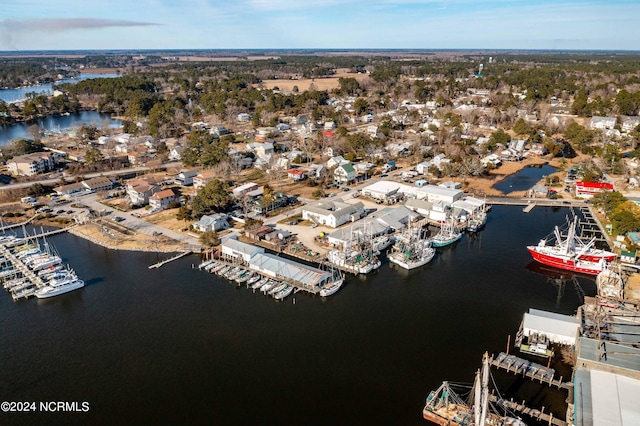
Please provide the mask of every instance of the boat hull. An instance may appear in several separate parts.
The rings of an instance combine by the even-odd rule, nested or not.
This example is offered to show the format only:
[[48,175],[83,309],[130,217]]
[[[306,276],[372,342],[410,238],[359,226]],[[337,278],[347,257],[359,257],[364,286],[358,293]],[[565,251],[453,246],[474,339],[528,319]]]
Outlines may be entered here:
[[57,288],[53,288],[48,286],[43,287],[35,292],[36,297],[41,298],[48,298],[60,295],[80,288],[84,287],[84,282],[81,280],[77,280],[73,282]]
[[454,238],[446,240],[435,240],[437,239],[432,240],[432,246],[435,247],[444,247],[452,244],[458,241],[462,238],[462,234],[459,234]]
[[389,261],[405,269],[409,270],[418,268],[427,264],[433,259],[435,252],[428,256],[423,258],[416,261],[412,261],[408,262],[404,260],[399,258],[399,256],[392,255],[388,256]]
[[527,248],[533,259],[543,264],[557,268],[591,275],[596,275],[603,271],[604,264],[599,261],[589,261],[580,259],[576,260],[564,257],[553,256],[537,251],[535,246],[529,246]]

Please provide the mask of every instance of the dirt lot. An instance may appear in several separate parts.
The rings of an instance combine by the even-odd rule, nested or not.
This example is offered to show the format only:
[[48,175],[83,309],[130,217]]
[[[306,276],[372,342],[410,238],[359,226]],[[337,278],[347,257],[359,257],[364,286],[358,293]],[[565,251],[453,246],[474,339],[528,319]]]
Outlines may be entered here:
[[112,235],[105,234],[99,226],[95,224],[88,224],[75,227],[73,230],[75,234],[81,234],[86,237],[104,245],[124,250],[144,250],[155,249],[165,251],[179,251],[184,249],[183,245],[177,244],[172,240],[173,244],[147,235],[135,232],[131,235],[110,231]]
[[345,69],[338,69],[333,77],[325,78],[308,79],[288,80],[265,80],[261,83],[265,88],[270,89],[277,87],[282,91],[292,91],[294,86],[297,86],[300,92],[306,91],[310,89],[311,84],[315,85],[316,90],[332,90],[339,87],[338,80],[341,77],[345,78],[348,77],[355,78],[358,82],[362,82],[364,79],[368,78],[368,74],[358,74],[350,73]]

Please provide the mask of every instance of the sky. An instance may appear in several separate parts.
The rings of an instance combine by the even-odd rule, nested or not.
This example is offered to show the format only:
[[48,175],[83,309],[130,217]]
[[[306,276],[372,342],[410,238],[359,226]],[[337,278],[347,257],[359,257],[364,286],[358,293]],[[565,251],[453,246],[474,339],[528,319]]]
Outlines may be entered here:
[[227,0],[0,0],[0,50],[159,49],[280,49],[292,48],[331,49],[468,49],[640,50],[640,0],[579,1],[549,0]]

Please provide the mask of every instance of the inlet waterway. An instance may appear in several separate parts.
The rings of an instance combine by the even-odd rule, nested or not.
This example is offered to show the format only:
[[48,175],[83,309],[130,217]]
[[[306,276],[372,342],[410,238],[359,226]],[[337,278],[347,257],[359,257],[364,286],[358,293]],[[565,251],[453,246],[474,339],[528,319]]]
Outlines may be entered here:
[[[49,96],[53,94],[53,83],[46,83],[41,85],[8,89],[0,89],[0,100],[1,100],[7,103],[11,103],[24,100],[28,94],[33,93],[37,95],[41,95]],[[120,74],[80,74],[77,78],[69,79],[64,79],[56,82],[55,84],[72,83],[76,83],[84,80],[98,78],[115,78],[120,77]]]
[[102,113],[95,111],[83,111],[66,115],[53,115],[29,121],[0,126],[0,146],[6,145],[12,140],[22,138],[31,138],[28,131],[29,126],[36,124],[43,130],[47,132],[63,133],[83,125],[94,125],[97,129],[110,128],[118,128],[122,126],[121,120],[112,118],[110,114]]
[[539,167],[537,166],[532,166],[526,167],[518,172],[507,177],[492,187],[498,190],[502,191],[505,195],[515,191],[521,191],[528,190],[534,186],[540,179],[553,173],[558,169],[555,168],[546,164]]
[[[89,413],[0,413],[0,424],[111,424],[121,418],[132,424],[377,424],[424,425],[421,414],[426,396],[443,381],[472,382],[484,352],[504,352],[508,335],[515,336],[524,312],[533,307],[571,315],[582,302],[576,287],[590,297],[596,293],[593,279],[578,277],[561,290],[559,275],[532,268],[526,245],[535,244],[566,218],[567,208],[539,207],[525,214],[519,206],[493,206],[485,230],[440,251],[430,264],[411,273],[385,264],[374,274],[360,278],[351,276],[340,291],[326,300],[301,293],[279,302],[191,267],[200,260],[192,255],[151,271],[147,267],[160,259],[154,254],[108,250],[66,233],[49,239],[87,285],[82,289],[48,300],[13,301],[5,291],[0,291],[0,393],[6,401],[88,401]],[[538,405],[558,409],[557,397],[548,396],[540,385],[526,385]]]

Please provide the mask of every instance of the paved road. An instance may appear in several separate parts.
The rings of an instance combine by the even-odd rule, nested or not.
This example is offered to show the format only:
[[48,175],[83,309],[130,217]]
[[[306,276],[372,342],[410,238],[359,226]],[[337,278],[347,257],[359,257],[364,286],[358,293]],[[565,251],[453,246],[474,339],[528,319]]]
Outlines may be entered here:
[[196,250],[201,247],[198,239],[193,237],[176,232],[158,225],[156,225],[134,216],[129,212],[123,212],[104,205],[98,202],[96,194],[89,194],[74,198],[74,201],[88,206],[97,212],[101,212],[106,215],[107,219],[113,219],[116,215],[126,219],[120,223],[125,227],[150,236],[154,236],[154,233],[161,233],[171,238],[189,245],[189,249]]
[[[134,168],[129,168],[125,169],[91,173],[82,175],[87,179],[88,179],[100,176],[112,176],[125,175],[150,170],[150,167],[138,167]],[[11,184],[0,186],[0,190],[7,189],[27,188],[36,183],[40,183],[44,185],[51,185],[58,186],[60,181],[60,176],[55,178],[44,179],[27,182]],[[181,162],[174,162],[172,163],[168,163],[156,168],[157,169],[164,169],[175,168],[179,169],[183,167]]]

